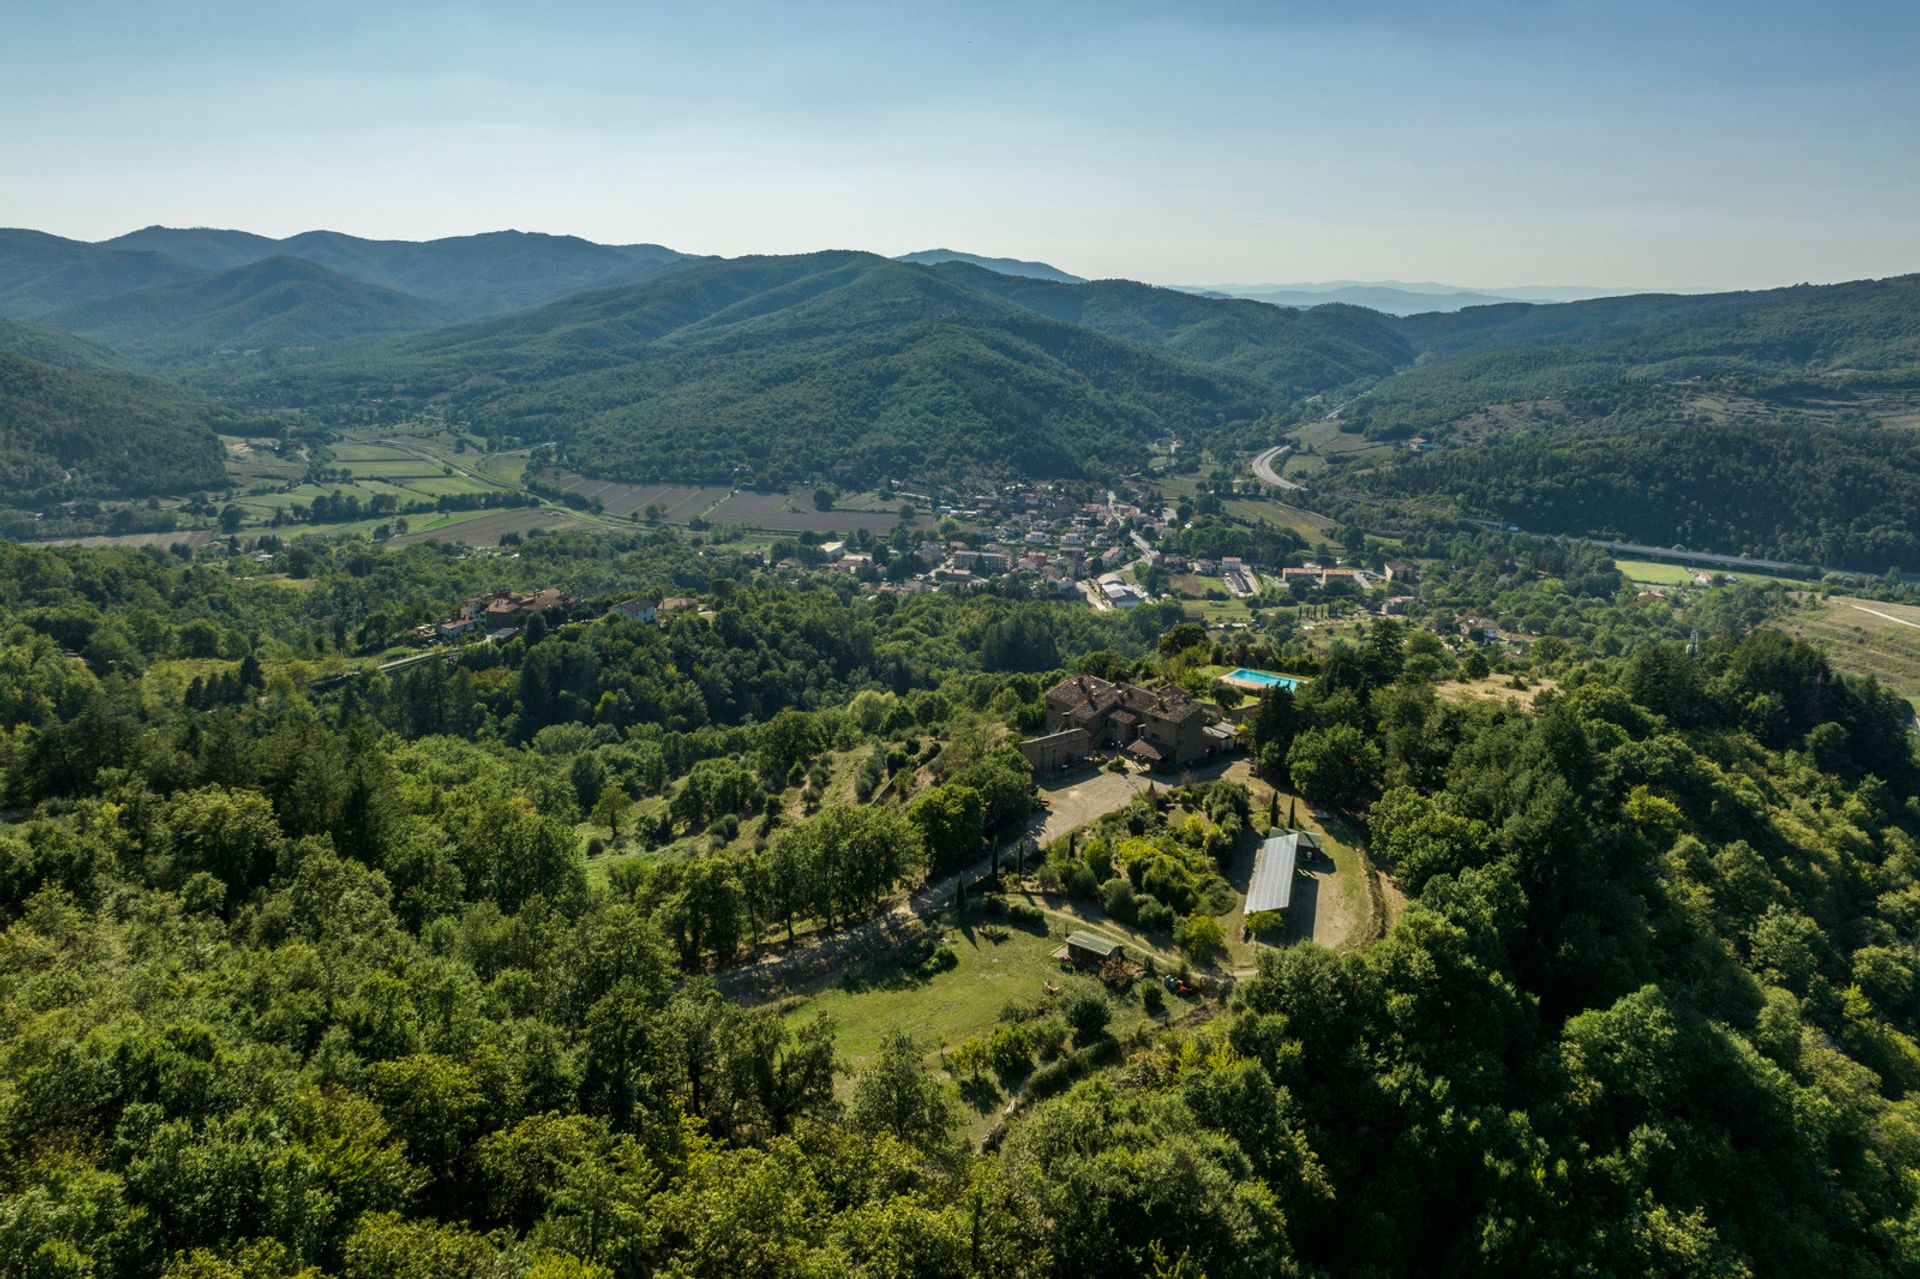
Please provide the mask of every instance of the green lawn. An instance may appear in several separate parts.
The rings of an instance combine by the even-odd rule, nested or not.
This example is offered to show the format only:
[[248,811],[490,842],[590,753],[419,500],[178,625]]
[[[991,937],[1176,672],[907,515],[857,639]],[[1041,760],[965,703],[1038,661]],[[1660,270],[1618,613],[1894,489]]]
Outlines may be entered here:
[[[996,922],[975,917],[966,925],[949,925],[944,938],[959,957],[956,967],[927,976],[905,970],[894,958],[878,962],[815,994],[791,1001],[784,1011],[789,1018],[806,1018],[825,1012],[836,1025],[836,1047],[850,1069],[849,1081],[875,1055],[883,1037],[894,1028],[909,1031],[927,1048],[926,1061],[937,1068],[943,1050],[972,1035],[990,1035],[1007,1003],[1031,1004],[1048,999],[1047,982],[1060,988],[1062,1001],[1081,989],[1105,990],[1096,977],[1064,969],[1050,956],[1062,943],[1068,925],[1055,921],[1044,936],[1030,929],[1010,928],[1004,941],[992,941],[975,925]],[[1108,1031],[1122,1039],[1148,1021],[1137,983],[1131,994],[1110,996],[1113,1012]],[[974,1093],[976,1130],[986,1127],[1005,1098],[990,1088],[984,1096]],[[1137,958],[1131,929],[1102,921],[1091,926],[1116,939],[1129,941],[1129,954]],[[1185,1008],[1182,1001],[1169,997],[1163,1017]],[[1158,962],[1169,968],[1178,962],[1163,955]]]

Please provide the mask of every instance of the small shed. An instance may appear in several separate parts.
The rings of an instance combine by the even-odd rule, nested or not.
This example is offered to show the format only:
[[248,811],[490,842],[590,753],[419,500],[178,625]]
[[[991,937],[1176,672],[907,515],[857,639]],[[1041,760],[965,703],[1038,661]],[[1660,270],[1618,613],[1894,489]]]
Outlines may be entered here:
[[1262,843],[1258,851],[1245,905],[1245,915],[1285,910],[1289,906],[1301,833],[1289,832],[1271,836]]
[[1102,964],[1109,959],[1121,956],[1124,948],[1122,943],[1084,930],[1076,930],[1067,936],[1065,950],[1068,958],[1078,963]]

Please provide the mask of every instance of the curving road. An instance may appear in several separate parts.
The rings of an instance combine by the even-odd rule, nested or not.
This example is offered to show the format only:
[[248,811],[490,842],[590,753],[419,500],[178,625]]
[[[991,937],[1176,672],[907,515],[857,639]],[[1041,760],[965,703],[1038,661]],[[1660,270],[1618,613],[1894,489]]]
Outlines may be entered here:
[[1256,457],[1251,464],[1253,471],[1259,478],[1284,490],[1304,491],[1303,485],[1284,478],[1274,468],[1275,461],[1291,450],[1291,444],[1282,444],[1273,447]]

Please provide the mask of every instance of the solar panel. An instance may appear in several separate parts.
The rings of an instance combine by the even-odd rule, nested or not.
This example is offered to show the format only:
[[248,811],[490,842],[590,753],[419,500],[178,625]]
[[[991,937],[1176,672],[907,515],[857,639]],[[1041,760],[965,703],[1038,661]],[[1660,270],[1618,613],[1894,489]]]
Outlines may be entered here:
[[1249,915],[1259,912],[1284,910],[1290,902],[1299,838],[1298,833],[1265,839],[1258,851],[1244,911]]

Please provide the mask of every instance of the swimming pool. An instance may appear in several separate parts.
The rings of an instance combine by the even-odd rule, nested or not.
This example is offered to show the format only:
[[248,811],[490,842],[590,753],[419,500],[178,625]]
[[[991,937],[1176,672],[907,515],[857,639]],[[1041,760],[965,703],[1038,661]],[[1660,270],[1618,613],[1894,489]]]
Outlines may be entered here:
[[1300,681],[1293,677],[1243,668],[1237,668],[1223,677],[1227,680],[1271,687],[1284,687],[1291,691],[1298,688]]

